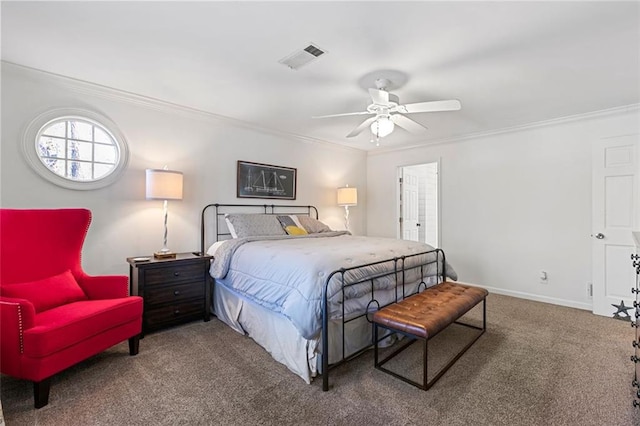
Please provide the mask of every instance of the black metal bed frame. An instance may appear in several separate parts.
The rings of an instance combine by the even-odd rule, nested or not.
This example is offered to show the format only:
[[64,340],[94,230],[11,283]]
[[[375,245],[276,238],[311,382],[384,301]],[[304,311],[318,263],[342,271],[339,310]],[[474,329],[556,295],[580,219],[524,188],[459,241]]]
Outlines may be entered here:
[[[427,287],[426,276],[427,267],[435,263],[436,267],[435,283],[444,281],[446,277],[446,261],[444,252],[440,248],[406,256],[401,256],[346,268],[341,268],[330,273],[325,281],[322,292],[322,328],[321,332],[322,346],[322,387],[324,392],[329,390],[329,371],[360,355],[375,345],[374,323],[369,318],[369,314],[376,311],[370,310],[373,304],[376,310],[393,303],[397,302],[418,292]],[[368,303],[364,313],[345,319],[345,307],[342,303],[342,355],[341,360],[329,365],[329,341],[328,336],[329,320],[328,287],[334,278],[338,279],[341,286],[342,300],[345,300],[345,290],[354,286],[370,282],[371,288],[371,299]],[[317,207],[310,205],[242,204],[228,204],[212,203],[203,208],[201,218],[201,253],[205,253],[206,235],[206,213],[211,207],[215,209],[214,217],[216,241],[231,238],[230,232],[220,232],[219,223],[226,213],[241,213],[238,211],[224,211],[228,208],[235,209],[247,209],[254,213],[258,211],[263,214],[284,215],[291,214],[313,216],[318,220],[318,212]],[[346,354],[345,325],[364,317],[370,323],[372,332],[370,344],[349,355]],[[375,298],[375,280],[391,276],[395,283],[395,299],[383,305]],[[363,268],[379,265],[387,263],[393,264],[392,270],[355,280],[348,280],[346,276],[351,272]],[[407,285],[415,285],[416,279],[409,283],[405,281],[407,272],[413,270],[419,270],[419,283],[413,292],[407,294]],[[417,261],[421,256],[428,257],[432,254],[433,259],[422,262]],[[387,336],[381,336],[378,341],[383,340]]]
[[[222,236],[224,240],[231,237],[231,232],[220,232],[219,222],[224,215],[231,212],[223,211],[227,208],[235,208],[253,210],[254,214],[258,209],[262,214],[281,215],[306,215],[312,217],[312,213],[318,220],[318,211],[316,207],[311,205],[292,205],[270,204],[227,204],[213,203],[205,206],[202,211],[201,216],[201,253],[205,253],[206,247],[205,248],[206,240],[205,230],[206,224],[206,211],[214,207],[215,211],[214,221],[216,232],[216,241],[220,241]],[[232,213],[240,213],[237,210]]]
[[[329,370],[334,368],[360,355],[374,346],[376,342],[385,339],[386,335],[379,338],[375,335],[374,324],[369,318],[371,305],[375,304],[377,310],[417,293],[427,288],[426,277],[426,270],[428,266],[435,263],[437,268],[436,277],[436,282],[444,282],[446,275],[446,264],[444,251],[440,249],[432,250],[405,256],[396,257],[389,259],[337,270],[332,272],[328,277],[323,288],[322,319],[322,365],[323,391],[327,391],[329,387]],[[360,284],[371,283],[371,299],[367,305],[364,313],[345,320],[344,303],[342,305],[342,360],[329,365],[329,351],[328,326],[329,318],[327,289],[334,276],[338,276],[341,283],[342,300],[344,300],[345,289]],[[371,324],[372,332],[372,340],[370,344],[347,356],[345,352],[345,324],[363,317]],[[375,279],[393,276],[395,283],[395,298],[382,306],[375,296]],[[359,269],[392,262],[394,270],[369,276],[353,281],[345,281],[345,275],[352,271]],[[407,283],[405,279],[407,271],[420,269],[420,281],[415,290],[407,294],[407,285],[414,283]],[[422,256],[427,258],[429,254],[434,254],[435,259],[407,266],[415,259]]]

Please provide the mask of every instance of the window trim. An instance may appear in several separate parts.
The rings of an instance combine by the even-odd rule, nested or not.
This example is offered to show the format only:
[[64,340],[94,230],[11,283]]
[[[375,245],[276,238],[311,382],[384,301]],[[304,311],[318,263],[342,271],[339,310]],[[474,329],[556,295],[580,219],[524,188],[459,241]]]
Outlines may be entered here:
[[[28,124],[24,132],[22,142],[22,151],[28,163],[36,173],[51,183],[64,188],[75,190],[92,190],[102,188],[113,184],[122,174],[128,165],[129,157],[128,145],[124,136],[114,122],[99,113],[81,108],[57,108],[41,113]],[[77,181],[60,176],[48,168],[42,161],[37,151],[37,137],[46,125],[51,122],[66,119],[75,119],[87,121],[103,127],[113,137],[120,154],[119,159],[111,173],[104,177],[93,181]]]

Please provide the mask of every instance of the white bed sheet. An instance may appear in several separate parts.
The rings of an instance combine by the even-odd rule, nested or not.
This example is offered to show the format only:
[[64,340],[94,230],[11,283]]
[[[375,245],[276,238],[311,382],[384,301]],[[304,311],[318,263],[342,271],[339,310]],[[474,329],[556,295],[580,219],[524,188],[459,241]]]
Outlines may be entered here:
[[[222,280],[216,280],[212,306],[215,314],[220,320],[239,333],[248,336],[265,349],[277,361],[281,363],[309,384],[322,371],[321,360],[321,338],[305,339],[289,319],[254,302],[228,288]],[[329,365],[334,364],[370,345],[372,341],[372,328],[370,323],[363,317],[345,324],[344,354],[342,346],[342,323],[340,319],[329,320]],[[380,346],[386,346],[394,343],[399,336],[394,335],[388,337]]]
[[308,340],[302,337],[292,323],[284,317],[256,304],[236,293],[217,281],[214,290],[214,300],[213,307],[215,315],[234,330],[251,338],[270,353],[275,360],[283,364],[308,383],[316,376],[319,339]]

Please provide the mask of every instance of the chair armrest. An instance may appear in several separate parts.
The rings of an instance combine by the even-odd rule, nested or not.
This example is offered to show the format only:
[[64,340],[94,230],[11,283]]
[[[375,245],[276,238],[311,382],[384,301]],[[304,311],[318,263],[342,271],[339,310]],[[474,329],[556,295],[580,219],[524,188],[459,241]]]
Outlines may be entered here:
[[32,303],[26,299],[12,298],[4,296],[0,296],[0,318],[3,322],[0,322],[0,328],[3,332],[7,328],[19,328],[19,323],[22,323],[21,328],[25,330],[33,327],[35,323],[35,309]]
[[20,370],[20,358],[23,351],[23,339],[24,331],[34,326],[35,320],[35,310],[32,303],[24,299],[0,297],[0,362],[2,373],[13,375],[19,374]]
[[129,294],[128,276],[115,275],[111,276],[92,276],[84,275],[81,277],[77,277],[78,283],[83,289],[85,293],[90,300],[111,299],[127,297]]

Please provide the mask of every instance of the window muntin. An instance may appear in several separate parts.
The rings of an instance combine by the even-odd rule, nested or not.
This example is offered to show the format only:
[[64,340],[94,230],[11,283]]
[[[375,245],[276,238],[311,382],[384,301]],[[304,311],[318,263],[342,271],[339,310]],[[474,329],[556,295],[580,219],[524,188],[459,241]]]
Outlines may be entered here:
[[59,108],[42,113],[29,123],[23,135],[22,147],[25,158],[34,170],[43,178],[61,187],[78,190],[88,190],[102,188],[115,182],[124,170],[128,162],[128,148],[124,137],[115,124],[106,117],[92,111],[75,108]]
[[98,123],[75,117],[65,117],[48,123],[40,130],[36,142],[36,150],[41,162],[50,170],[63,178],[75,181],[93,181],[101,179],[114,171],[119,159],[119,150],[114,137]]

